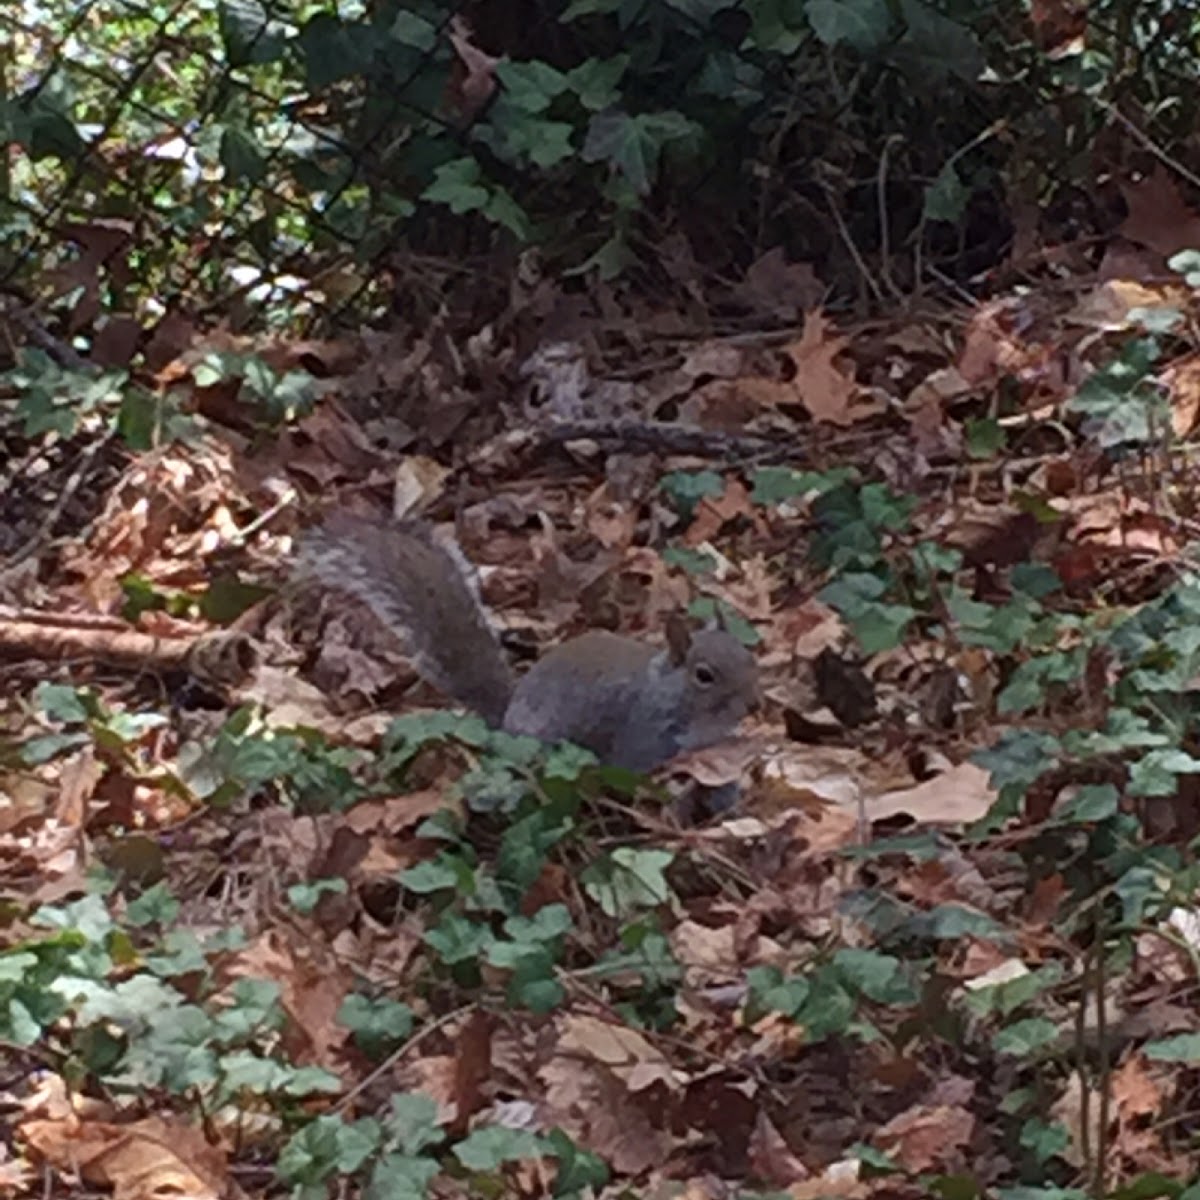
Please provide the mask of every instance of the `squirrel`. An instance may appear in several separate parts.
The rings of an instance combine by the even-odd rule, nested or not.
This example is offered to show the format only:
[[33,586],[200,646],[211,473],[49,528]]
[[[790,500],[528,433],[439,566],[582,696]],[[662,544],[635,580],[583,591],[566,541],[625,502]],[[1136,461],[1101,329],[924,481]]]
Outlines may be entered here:
[[404,643],[417,672],[440,691],[483,716],[493,728],[550,742],[569,741],[592,751],[602,763],[639,772],[652,770],[684,751],[702,748],[729,736],[746,714],[760,707],[757,665],[753,655],[724,628],[691,631],[680,616],[667,621],[665,650],[607,631],[592,631],[566,641],[544,655],[515,682],[504,657],[496,630],[485,615],[472,568],[454,541],[438,539],[431,526],[418,520],[388,521],[342,512],[334,515],[302,540],[300,575],[352,595]]

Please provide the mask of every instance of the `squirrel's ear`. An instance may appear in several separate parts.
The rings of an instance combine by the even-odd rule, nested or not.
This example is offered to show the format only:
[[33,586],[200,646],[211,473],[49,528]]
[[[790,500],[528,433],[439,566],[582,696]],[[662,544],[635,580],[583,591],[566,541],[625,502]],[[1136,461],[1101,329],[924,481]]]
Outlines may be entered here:
[[692,643],[692,633],[686,618],[678,613],[672,613],[667,617],[665,625],[666,638],[671,662],[675,665],[681,665],[686,659]]

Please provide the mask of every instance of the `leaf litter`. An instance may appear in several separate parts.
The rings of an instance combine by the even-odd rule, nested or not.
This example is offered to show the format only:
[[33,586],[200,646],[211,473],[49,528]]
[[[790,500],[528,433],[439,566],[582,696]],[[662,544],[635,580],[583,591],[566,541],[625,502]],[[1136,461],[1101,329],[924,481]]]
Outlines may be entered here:
[[[397,880],[446,868],[440,820],[464,820],[460,786],[476,764],[474,750],[436,744],[417,753],[404,794],[359,790],[390,713],[435,703],[385,634],[345,606],[249,592],[222,619],[266,650],[234,683],[216,669],[167,682],[178,702],[163,722],[130,720],[169,711],[158,679],[82,657],[67,670],[16,652],[3,667],[10,696],[68,682],[91,696],[77,713],[64,695],[4,708],[6,741],[57,738],[43,760],[7,767],[0,783],[0,890],[8,955],[40,937],[34,909],[79,900],[92,859],[117,864],[116,916],[165,879],[177,901],[179,935],[240,929],[242,941],[163,970],[168,980],[213,973],[215,1006],[233,1020],[250,984],[272,984],[281,1016],[273,1043],[292,1066],[326,1073],[303,1103],[364,1118],[384,1111],[396,1091],[425,1091],[455,1137],[489,1126],[559,1129],[607,1163],[617,1183],[651,1195],[669,1179],[699,1197],[720,1177],[804,1195],[874,1195],[910,1186],[884,1171],[975,1177],[982,1187],[1013,1177],[1002,1104],[963,1045],[917,1017],[995,1022],[1020,987],[1043,1003],[1022,1044],[1072,1028],[1069,999],[1039,980],[1047,964],[1076,969],[1076,951],[1055,929],[1066,888],[1057,872],[1032,882],[1015,870],[1011,847],[1053,821],[1054,804],[966,840],[999,799],[973,754],[1021,722],[995,712],[1007,634],[980,628],[974,641],[901,636],[897,650],[852,643],[848,607],[824,602],[830,575],[806,550],[823,529],[821,473],[852,465],[917,497],[915,533],[883,538],[883,554],[933,539],[961,555],[978,604],[1026,562],[1054,563],[1080,603],[1152,596],[1194,532],[1187,488],[1169,494],[1099,467],[1091,446],[1059,414],[1147,313],[1194,308],[1194,296],[1148,260],[1125,254],[1134,278],[1080,277],[1073,295],[1049,287],[989,300],[947,337],[945,315],[860,331],[820,310],[806,271],[765,257],[747,278],[744,302],[776,288],[803,314],[798,333],[660,343],[609,297],[610,318],[523,359],[500,330],[373,333],[326,346],[237,346],[285,366],[322,361],[326,398],[263,446],[195,381],[192,366],[229,340],[175,349],[158,368],[158,383],[215,422],[207,437],[100,471],[88,518],[41,547],[38,576],[6,579],[7,622],[24,609],[118,616],[159,638],[195,640],[217,627],[209,599],[218,573],[270,589],[284,580],[295,536],[318,504],[358,492],[457,522],[509,639],[528,648],[597,624],[642,633],[688,600],[740,613],[758,636],[771,709],[740,738],[675,766],[676,779],[743,786],[738,812],[696,829],[649,805],[599,809],[589,836],[627,848],[625,884],[588,879],[585,859],[543,863],[526,883],[524,918],[561,906],[573,928],[550,1011],[506,1006],[512,963],[438,974],[430,948],[434,913]],[[258,1167],[284,1144],[277,1126],[249,1137],[261,1099],[230,1093],[222,1120],[203,1125],[163,1087],[99,1101],[66,1084],[65,1062],[12,1040],[5,1064],[40,1063],[24,1082],[9,1072],[0,1092],[15,1138],[0,1157],[0,1190],[21,1195],[41,1170],[122,1196],[226,1195],[279,1189]],[[1122,1176],[1191,1169],[1163,1124],[1186,1091],[1180,1063],[1146,1059],[1138,1039],[1197,1032],[1189,1006],[1171,1003],[1195,983],[1194,953],[1149,929],[1140,938],[1141,968],[1113,980],[1110,1129],[1101,1131],[1096,1077],[1064,1071],[1047,1078],[1049,1114],[1066,1133],[1056,1161],[1079,1171],[1103,1132]],[[795,451],[791,494],[762,502],[768,464],[662,450],[652,458],[596,443],[532,452],[499,438],[505,425],[590,417],[652,421],[672,411],[701,432],[763,433]],[[1128,194],[1125,242],[1163,257],[1188,244],[1197,217],[1161,175]],[[380,1069],[344,1023],[344,1004],[364,980],[404,1009]],[[904,919],[934,936],[931,963],[955,997],[919,994],[903,960],[877,949],[881,930]],[[1155,377],[1177,435],[1195,428],[1194,351],[1165,361]],[[299,763],[333,772],[328,812],[287,811],[274,778]],[[618,912],[657,896],[641,952],[595,970],[620,943]],[[463,106],[481,102],[493,69],[459,32]],[[970,455],[980,422],[996,425],[1001,461]],[[336,747],[337,762],[303,757],[317,729]],[[1066,729],[1075,715],[1046,704],[1038,719]],[[674,1023],[640,1007],[669,993]],[[255,734],[256,763],[226,728]],[[445,453],[457,445],[491,446],[476,457]],[[857,996],[858,1028],[838,1008]],[[983,617],[958,599],[960,623]],[[493,827],[478,853],[499,854]]]

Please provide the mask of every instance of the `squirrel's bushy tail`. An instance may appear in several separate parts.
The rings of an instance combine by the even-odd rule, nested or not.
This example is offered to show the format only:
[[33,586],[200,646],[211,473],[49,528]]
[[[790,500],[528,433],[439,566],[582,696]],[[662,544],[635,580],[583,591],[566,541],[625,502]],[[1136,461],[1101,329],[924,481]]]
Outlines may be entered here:
[[401,639],[419,674],[440,691],[482,715],[493,726],[500,727],[514,684],[494,631],[483,610],[471,569],[455,545],[440,543],[429,526],[419,522],[395,522],[338,512],[303,537],[299,561],[299,574],[350,595],[366,605],[381,622]]

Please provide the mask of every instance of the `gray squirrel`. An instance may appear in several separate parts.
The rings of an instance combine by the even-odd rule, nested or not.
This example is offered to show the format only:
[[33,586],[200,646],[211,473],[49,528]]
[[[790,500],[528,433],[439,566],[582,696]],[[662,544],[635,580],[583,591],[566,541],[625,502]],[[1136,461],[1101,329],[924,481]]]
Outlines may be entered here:
[[757,667],[753,655],[726,630],[713,628],[692,632],[680,617],[668,620],[665,650],[606,631],[590,631],[552,649],[515,683],[479,597],[471,568],[455,542],[440,540],[429,525],[419,521],[387,521],[340,512],[304,537],[300,559],[301,575],[347,593],[366,605],[386,628],[402,640],[417,672],[437,689],[483,716],[495,728],[548,742],[569,741],[589,749],[604,763],[640,772],[652,770],[682,752],[708,746],[730,735],[745,715],[760,705]]

